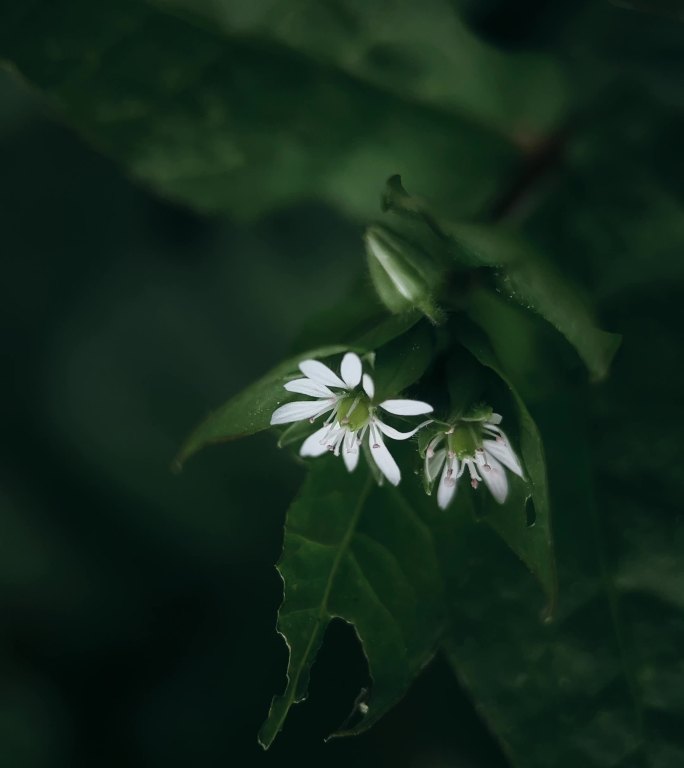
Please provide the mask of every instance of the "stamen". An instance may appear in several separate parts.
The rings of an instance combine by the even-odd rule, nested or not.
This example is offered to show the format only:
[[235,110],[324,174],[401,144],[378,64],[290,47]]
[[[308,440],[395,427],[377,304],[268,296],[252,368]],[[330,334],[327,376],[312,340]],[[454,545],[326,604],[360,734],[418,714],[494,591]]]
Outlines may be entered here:
[[333,409],[330,415],[324,424],[324,426],[327,426],[335,420],[341,404],[341,400],[338,399],[336,404]]
[[476,489],[478,483],[481,479],[478,474],[475,464],[472,459],[468,459],[466,462],[471,479],[471,486]]
[[477,489],[478,485],[478,481],[476,478],[472,478],[474,479],[471,479],[471,486],[473,489]]
[[333,423],[325,434],[321,441],[321,443],[327,442],[330,437],[334,434],[337,429],[339,429],[338,425],[335,423]]
[[342,421],[343,425],[349,423],[351,415],[358,405],[360,401],[360,395],[358,395],[353,402],[350,408],[345,417]]
[[344,435],[344,431],[341,431],[341,432],[336,441],[335,446],[335,451],[334,449],[335,456],[339,456],[340,452],[340,448],[343,441]]
[[[438,445],[441,441],[443,439],[441,435],[437,435],[432,439],[428,445],[427,449],[426,454],[428,458],[433,458],[435,451]],[[428,422],[424,422],[427,424]]]
[[498,427],[489,423],[484,424],[484,428],[489,430],[493,435],[498,443],[503,444],[507,444],[502,432]]
[[370,434],[373,441],[372,448],[377,450],[380,446],[380,440],[377,428],[372,422],[370,425]]

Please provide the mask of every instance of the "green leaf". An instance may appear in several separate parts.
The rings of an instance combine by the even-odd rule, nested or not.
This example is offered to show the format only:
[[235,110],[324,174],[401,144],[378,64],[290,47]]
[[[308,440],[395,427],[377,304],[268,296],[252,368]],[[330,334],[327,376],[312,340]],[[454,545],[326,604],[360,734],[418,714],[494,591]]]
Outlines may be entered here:
[[551,518],[545,457],[541,435],[524,402],[502,369],[487,340],[478,329],[461,324],[458,336],[462,344],[480,363],[493,371],[507,386],[512,396],[517,413],[517,427],[523,464],[527,475],[525,483],[518,483],[511,478],[511,496],[505,505],[498,505],[487,495],[478,494],[479,505],[486,510],[484,518],[537,577],[549,599],[548,616],[554,613],[558,590],[551,525]]
[[[82,0],[37,0],[28,4],[5,4],[0,12],[0,56],[46,95],[59,111],[99,148],[115,157],[130,173],[164,195],[205,212],[227,212],[246,219],[299,201],[315,199],[338,206],[346,213],[365,220],[377,210],[377,180],[397,171],[408,175],[419,189],[429,190],[450,200],[458,214],[473,215],[497,196],[500,182],[514,169],[520,154],[511,142],[459,112],[442,110],[396,87],[393,92],[379,79],[363,79],[333,61],[322,61],[312,51],[288,47],[264,25],[256,24],[246,35],[243,27],[185,20],[166,6],[127,0],[104,0],[95,4]],[[329,34],[313,25],[306,32],[326,50]],[[249,15],[241,2],[235,10]]]
[[280,405],[294,398],[283,387],[286,378],[295,372],[300,360],[311,358],[321,359],[349,351],[347,346],[330,346],[308,351],[281,363],[260,379],[229,400],[222,406],[211,414],[194,430],[181,449],[175,461],[175,466],[179,469],[186,460],[199,450],[209,444],[242,438],[269,428],[272,413]]
[[357,733],[368,728],[401,698],[417,673],[433,655],[442,629],[443,617],[442,583],[432,536],[425,522],[396,489],[377,486],[363,461],[355,473],[349,475],[340,461],[328,456],[314,462],[300,494],[288,512],[283,553],[278,566],[285,585],[285,598],[279,613],[278,627],[290,650],[287,685],[282,695],[275,697],[258,739],[266,749],[277,736],[292,705],[306,698],[310,671],[330,621],[336,617],[353,624],[366,656],[373,683],[370,697],[357,699],[357,723],[346,728],[345,733]]
[[376,358],[373,376],[376,389],[375,400],[379,402],[402,392],[420,379],[432,361],[435,350],[431,331],[427,323],[423,321],[404,334],[394,339],[381,349]]
[[[283,386],[288,376],[295,373],[301,360],[312,358],[319,359],[341,354],[350,350],[363,354],[380,349],[375,370],[376,395],[380,400],[398,394],[419,379],[432,359],[433,345],[429,329],[423,324],[414,327],[418,319],[416,313],[397,317],[388,317],[349,345],[333,345],[305,351],[281,363],[256,382],[232,398],[210,415],[194,430],[181,449],[175,461],[175,467],[179,470],[188,458],[207,445],[241,438],[269,428],[272,411],[287,401],[302,397],[288,393]],[[291,441],[286,436],[284,445]]]
[[422,219],[434,235],[441,236],[446,253],[459,268],[490,268],[496,287],[512,300],[544,317],[574,346],[595,380],[601,380],[607,373],[611,362],[620,342],[620,336],[602,330],[597,327],[592,313],[578,290],[536,251],[535,247],[522,236],[499,226],[464,223],[434,215],[425,202],[408,195],[401,185],[401,180],[394,176],[389,182],[383,200],[385,209],[399,214]]
[[386,308],[379,303],[367,280],[354,281],[351,288],[337,304],[313,315],[304,325],[292,347],[295,351],[328,344],[344,342],[370,349],[378,348],[410,329],[421,320],[421,314],[416,311],[404,313],[400,315],[389,315]]

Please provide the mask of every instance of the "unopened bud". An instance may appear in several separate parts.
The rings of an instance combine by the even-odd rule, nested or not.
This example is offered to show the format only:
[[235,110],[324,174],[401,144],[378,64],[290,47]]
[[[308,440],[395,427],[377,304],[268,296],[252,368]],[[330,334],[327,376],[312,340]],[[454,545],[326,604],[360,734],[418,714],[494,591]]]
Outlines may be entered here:
[[394,313],[400,313],[416,308],[420,310],[435,324],[441,321],[443,313],[434,303],[431,296],[437,279],[426,255],[399,236],[382,226],[374,225],[367,229],[364,237],[371,277],[378,295],[387,308]]

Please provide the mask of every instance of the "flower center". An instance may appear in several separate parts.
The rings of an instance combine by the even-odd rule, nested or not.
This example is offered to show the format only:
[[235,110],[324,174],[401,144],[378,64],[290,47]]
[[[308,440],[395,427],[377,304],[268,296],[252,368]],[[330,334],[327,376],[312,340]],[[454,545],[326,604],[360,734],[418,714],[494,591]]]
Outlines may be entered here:
[[460,460],[474,457],[477,451],[481,446],[481,430],[474,425],[461,423],[455,426],[454,431],[448,435],[448,444],[449,450]]
[[354,394],[345,398],[339,405],[337,415],[340,424],[347,427],[354,432],[362,428],[369,421],[371,408],[370,402],[366,396],[361,394]]

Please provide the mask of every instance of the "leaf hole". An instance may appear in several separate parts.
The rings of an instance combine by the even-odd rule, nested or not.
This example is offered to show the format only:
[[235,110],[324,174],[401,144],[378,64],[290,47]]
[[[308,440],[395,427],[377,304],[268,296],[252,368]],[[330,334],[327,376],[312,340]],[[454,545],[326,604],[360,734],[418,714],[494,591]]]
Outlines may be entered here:
[[536,523],[536,511],[534,503],[531,497],[526,500],[525,506],[526,522],[526,527],[529,528],[533,527]]
[[352,729],[362,721],[364,716],[364,704],[368,697],[371,681],[369,667],[359,638],[354,626],[343,618],[335,617],[330,622],[325,632],[323,642],[312,670],[309,701],[313,706],[308,708],[307,718],[308,726],[325,737],[336,731]]

